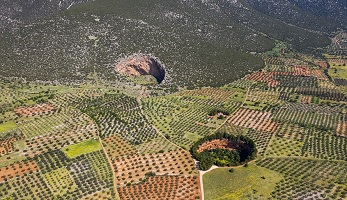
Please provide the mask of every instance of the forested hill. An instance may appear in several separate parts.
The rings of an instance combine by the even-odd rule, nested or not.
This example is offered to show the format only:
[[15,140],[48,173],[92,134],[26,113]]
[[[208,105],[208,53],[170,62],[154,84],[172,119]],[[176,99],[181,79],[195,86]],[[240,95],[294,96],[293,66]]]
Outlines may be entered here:
[[293,0],[288,1],[222,0],[205,0],[201,1],[191,0],[130,0],[60,1],[56,0],[48,1],[0,0],[1,17],[0,56],[1,63],[0,67],[2,76],[17,76],[29,79],[74,81],[83,79],[90,73],[95,71],[112,79],[113,66],[116,60],[127,55],[139,52],[152,54],[160,58],[165,65],[169,75],[165,84],[172,84],[198,86],[219,86],[241,77],[250,71],[264,67],[259,54],[274,47],[277,39],[292,44],[294,48],[300,51],[310,51],[316,48],[327,46],[330,42],[329,35],[336,30],[346,28],[346,22],[342,18],[346,13],[345,1],[338,1],[334,4],[321,3],[319,7],[310,6],[315,2],[308,0],[306,4]]

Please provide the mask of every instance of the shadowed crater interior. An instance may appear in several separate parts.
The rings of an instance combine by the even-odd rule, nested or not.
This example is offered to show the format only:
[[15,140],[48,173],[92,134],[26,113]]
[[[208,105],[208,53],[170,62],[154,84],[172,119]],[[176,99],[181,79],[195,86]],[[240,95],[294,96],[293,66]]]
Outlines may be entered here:
[[131,76],[151,75],[158,81],[156,82],[160,83],[164,80],[165,76],[165,70],[163,64],[156,58],[150,55],[140,54],[136,54],[120,60],[116,65],[115,70],[121,74]]

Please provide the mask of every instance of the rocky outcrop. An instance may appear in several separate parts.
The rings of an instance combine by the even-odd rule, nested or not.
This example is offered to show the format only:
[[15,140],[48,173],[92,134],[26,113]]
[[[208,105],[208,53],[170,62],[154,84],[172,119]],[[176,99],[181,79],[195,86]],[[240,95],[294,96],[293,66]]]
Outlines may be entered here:
[[165,70],[163,65],[159,60],[152,56],[143,54],[135,54],[137,55],[133,55],[121,60],[116,64],[115,68],[118,73],[125,75],[132,76],[151,75],[156,78],[157,82],[160,83],[164,80],[165,76]]

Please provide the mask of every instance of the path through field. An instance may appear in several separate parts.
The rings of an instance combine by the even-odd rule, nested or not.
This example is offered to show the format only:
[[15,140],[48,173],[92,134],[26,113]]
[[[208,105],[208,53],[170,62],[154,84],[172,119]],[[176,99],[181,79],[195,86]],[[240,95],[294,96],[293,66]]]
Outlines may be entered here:
[[[93,123],[95,123],[97,127],[97,131],[98,139],[105,155],[107,159],[109,164],[111,167],[111,169],[113,177],[114,192],[115,192],[117,200],[118,199],[120,199],[118,191],[116,185],[117,187],[116,180],[116,176],[113,165],[112,166],[112,162],[111,159],[109,157],[107,152],[103,145],[99,130],[100,130],[96,122]],[[91,120],[94,121],[89,115],[85,115]]]

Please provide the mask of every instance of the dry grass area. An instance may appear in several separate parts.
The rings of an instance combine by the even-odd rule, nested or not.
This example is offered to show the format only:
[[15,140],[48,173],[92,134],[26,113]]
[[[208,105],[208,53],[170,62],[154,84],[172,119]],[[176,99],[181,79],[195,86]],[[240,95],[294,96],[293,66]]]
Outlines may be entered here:
[[103,144],[110,158],[114,158],[121,157],[127,155],[131,155],[136,153],[135,147],[134,149],[131,144],[130,144],[119,136],[115,134],[111,136],[104,139],[103,140]]
[[311,102],[312,98],[312,96],[306,95],[302,95],[301,99],[300,100],[301,103],[305,104],[309,104]]
[[336,131],[337,135],[345,137],[347,137],[347,122],[339,122],[337,126],[337,127]]

